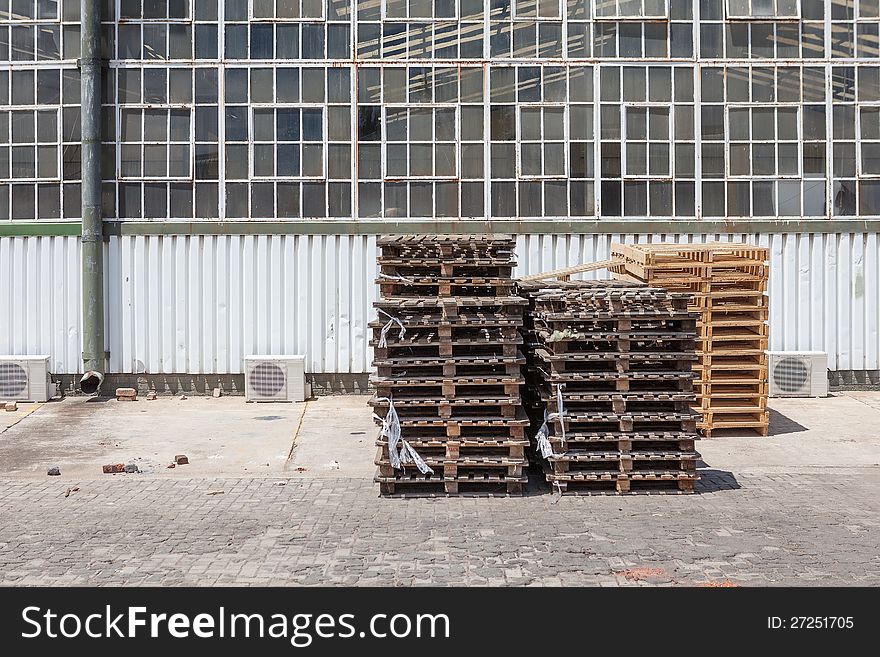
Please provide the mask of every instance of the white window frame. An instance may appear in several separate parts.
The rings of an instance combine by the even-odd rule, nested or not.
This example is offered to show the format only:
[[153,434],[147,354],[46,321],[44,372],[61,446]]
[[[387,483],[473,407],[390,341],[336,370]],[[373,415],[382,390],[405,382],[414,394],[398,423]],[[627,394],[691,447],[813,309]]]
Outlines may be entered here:
[[[725,16],[727,20],[742,21],[791,21],[800,19],[801,9],[799,0],[769,0],[773,5],[773,10],[771,14],[767,15],[758,15],[754,14],[753,5],[756,0],[739,0],[746,3],[748,7],[748,13],[735,13],[742,11],[738,8],[734,8],[734,4],[735,0],[725,0]],[[780,14],[780,5],[791,2],[794,6],[793,9],[794,13]]]
[[[248,110],[248,140],[247,144],[249,157],[248,172],[250,178],[246,181],[233,181],[236,182],[267,182],[271,181],[290,182],[318,182],[327,181],[328,169],[328,113],[325,104],[311,103],[255,103],[249,102],[247,106]],[[301,138],[299,139],[300,149],[306,144],[320,144],[322,156],[322,167],[320,175],[302,176],[302,157],[300,161],[300,176],[278,176],[277,171],[277,123],[276,127],[276,138],[271,142],[255,142],[254,135],[254,111],[267,109],[276,110],[281,109],[296,109],[300,110],[317,109],[321,111],[322,136],[321,141],[306,141]],[[255,143],[264,144],[271,143],[275,145],[275,174],[270,176],[259,176],[255,174],[254,169],[255,162],[254,149]],[[302,121],[299,128],[302,137]],[[337,178],[333,182],[340,182]]]
[[[146,104],[142,103],[124,104],[116,104],[116,129],[115,168],[117,180],[127,182],[194,182],[195,140],[195,116],[194,105],[190,104],[167,103],[163,104]],[[187,110],[190,116],[189,127],[189,139],[185,142],[172,142],[168,140],[161,142],[145,141],[143,131],[143,117],[146,110]],[[183,176],[148,176],[144,174],[144,145],[164,143],[169,146],[179,144],[187,144],[189,151],[188,174]],[[129,110],[138,111],[141,117],[141,140],[132,142],[124,142],[122,138],[122,113]],[[140,146],[141,174],[136,176],[123,175],[122,168],[122,148],[124,144],[136,145]],[[166,153],[166,165],[170,162]]]
[[[8,124],[9,135],[8,142],[4,144],[9,150],[9,179],[2,180],[3,184],[29,183],[63,183],[63,154],[65,145],[62,139],[62,125],[63,117],[60,101],[58,105],[4,105],[1,109],[9,115]],[[52,177],[40,177],[36,175],[39,169],[39,160],[38,149],[41,144],[37,137],[37,112],[56,112],[56,141],[51,144],[45,142],[41,145],[47,146],[51,145],[56,147],[56,175]],[[17,112],[29,112],[34,114],[34,122],[35,136],[32,142],[17,144],[13,142],[12,129],[12,114]],[[32,147],[34,151],[34,177],[13,177],[12,149],[16,147]]]
[[[862,179],[871,180],[880,179],[880,171],[865,173],[864,168],[862,146],[864,143],[880,145],[880,137],[869,139],[862,138],[861,121],[862,109],[874,109],[880,112],[880,101],[856,102],[855,120],[856,120],[855,130],[856,142],[856,157],[857,163],[856,174],[858,179]],[[828,140],[829,147],[831,147],[832,141]]]
[[[675,145],[673,120],[674,108],[674,103],[670,101],[658,103],[644,102],[626,102],[621,104],[621,160],[621,176],[624,181],[642,180],[657,181],[671,181],[675,179],[674,172],[674,158],[673,154]],[[644,141],[648,149],[645,174],[631,174],[627,171],[628,161],[628,146],[630,139],[627,133],[627,114],[629,109],[645,109],[647,114],[646,137]],[[662,109],[667,111],[667,127],[669,139],[665,142],[669,145],[667,175],[662,175],[651,174],[649,170],[650,164],[650,121],[649,115],[651,109]],[[658,141],[653,143],[662,143]]]
[[[246,22],[250,23],[253,22],[280,22],[284,23],[293,22],[307,23],[314,22],[322,22],[326,21],[326,0],[319,0],[321,9],[320,16],[302,16],[303,0],[296,0],[299,7],[299,16],[295,17],[277,17],[278,11],[278,4],[277,0],[273,0],[273,16],[263,17],[254,15],[254,4],[252,1],[248,2],[247,18]],[[190,6],[192,6],[194,0],[190,0]]]
[[[535,181],[568,179],[570,170],[569,164],[569,150],[570,138],[568,101],[561,102],[515,102],[516,113],[515,117],[516,127],[516,181]],[[547,143],[555,143],[559,141],[563,144],[563,172],[559,174],[523,174],[523,166],[522,145],[527,144],[542,144],[542,172],[543,170],[543,145]],[[541,109],[542,123],[541,127],[542,135],[539,141],[531,140],[524,142],[522,132],[521,115],[522,109]],[[562,140],[546,140],[543,133],[543,110],[548,109],[562,109],[563,135]]]
[[[381,4],[380,12],[382,22],[435,22],[456,21],[460,19],[460,6],[458,1],[454,2],[454,14],[451,16],[446,16],[440,17],[436,16],[436,11],[432,11],[432,17],[410,16],[409,4],[409,0],[403,0],[406,10],[406,16],[388,16],[388,0],[381,0]],[[353,5],[352,12],[356,14],[356,6],[357,0],[351,0]],[[431,2],[432,7],[435,7],[435,3]]]
[[[604,0],[610,4],[613,2],[614,6],[613,13],[600,13],[600,7],[599,2],[595,2],[591,3],[592,7],[593,17],[594,21],[634,21],[657,20],[669,20],[669,0],[663,0],[663,7],[661,13],[657,14],[650,14],[646,13],[645,6],[646,0]],[[639,5],[640,11],[638,15],[621,13],[621,5],[630,3],[636,1]]]
[[[803,180],[803,144],[802,103],[725,103],[724,116],[725,126],[725,181],[740,181],[753,180],[757,181],[796,180]],[[732,174],[730,164],[730,150],[733,143],[748,143],[751,149],[753,144],[774,144],[774,164],[775,174]],[[774,138],[770,140],[754,140],[752,133],[752,111],[756,109],[767,109],[772,107],[774,114]],[[797,117],[797,135],[795,140],[779,140],[778,135],[778,109],[795,110]],[[741,110],[748,110],[750,131],[749,140],[732,140],[730,128],[730,110]],[[795,173],[779,174],[779,145],[795,143],[797,147],[797,169]],[[754,157],[750,153],[750,161]]]
[[[187,15],[183,17],[167,18],[146,18],[142,17],[138,18],[126,18],[122,19],[123,24],[145,24],[168,23],[177,24],[194,22],[194,5],[196,0],[188,0],[187,5]],[[115,24],[119,25],[119,17],[121,16],[122,0],[115,0]],[[61,14],[61,3],[59,0],[59,17]],[[102,21],[110,20],[105,16]]]
[[[410,125],[409,112],[407,112],[407,139],[403,141],[391,141],[393,145],[407,145],[407,167],[408,173],[404,175],[392,175],[388,173],[388,159],[387,150],[389,143],[386,130],[382,129],[381,142],[382,168],[382,182],[411,181],[443,181],[456,180],[460,177],[461,165],[461,158],[460,103],[447,103],[389,104],[381,103],[381,112],[383,126],[387,125],[387,110],[416,109],[433,110],[440,109],[452,109],[454,116],[454,138],[450,141],[438,141],[435,136],[428,142],[422,141],[412,141],[410,133]],[[452,144],[456,151],[454,165],[456,170],[448,175],[436,175],[436,150],[432,151],[432,169],[435,173],[429,176],[411,174],[409,163],[409,149],[412,144]]]

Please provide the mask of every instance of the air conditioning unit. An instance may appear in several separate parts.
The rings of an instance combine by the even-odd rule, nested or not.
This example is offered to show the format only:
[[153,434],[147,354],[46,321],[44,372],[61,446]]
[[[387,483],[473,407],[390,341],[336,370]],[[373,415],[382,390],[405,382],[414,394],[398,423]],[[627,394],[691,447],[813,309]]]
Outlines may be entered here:
[[0,400],[15,401],[47,402],[54,394],[55,385],[51,383],[48,368],[49,356],[0,356]]
[[774,397],[823,397],[828,395],[828,380],[827,353],[818,351],[790,352],[782,351],[768,351],[769,363],[769,396]]
[[306,389],[304,367],[305,357],[300,355],[288,356],[265,356],[256,355],[244,357],[246,401],[262,402],[303,402],[306,397]]

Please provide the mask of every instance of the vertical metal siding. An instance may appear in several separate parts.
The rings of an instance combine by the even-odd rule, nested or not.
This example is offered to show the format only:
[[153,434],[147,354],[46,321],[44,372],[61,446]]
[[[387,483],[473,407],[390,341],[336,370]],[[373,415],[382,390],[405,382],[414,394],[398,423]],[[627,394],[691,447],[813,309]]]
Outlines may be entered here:
[[80,251],[78,237],[5,237],[0,239],[0,354],[46,354],[51,356],[50,367],[53,372],[76,373],[81,371],[81,352],[80,328],[81,322]]
[[[360,373],[370,371],[367,323],[372,319],[376,271],[376,236],[261,235],[257,236],[127,236],[111,238],[106,248],[107,332],[111,371],[129,373],[241,373],[243,356],[253,353],[305,353],[309,372]],[[880,245],[877,234],[855,234],[613,235],[530,235],[517,237],[518,275],[608,258],[611,242],[663,242],[744,241],[768,246],[771,252],[770,305],[771,349],[818,349],[828,352],[830,369],[880,370]],[[0,238],[0,354],[47,353],[54,373],[81,372],[79,242],[75,237]],[[588,272],[584,278],[601,278],[604,272]]]

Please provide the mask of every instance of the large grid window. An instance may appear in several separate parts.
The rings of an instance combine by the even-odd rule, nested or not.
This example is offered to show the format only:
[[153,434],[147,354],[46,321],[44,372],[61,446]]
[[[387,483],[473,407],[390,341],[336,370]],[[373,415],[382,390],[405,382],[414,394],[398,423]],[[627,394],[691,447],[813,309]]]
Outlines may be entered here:
[[878,26],[880,26],[880,3],[876,0],[831,0],[830,30],[831,58],[835,59],[864,58],[878,58]]
[[[101,96],[103,209],[107,219],[458,218],[674,217],[701,218],[880,216],[880,0],[298,0],[102,0],[101,53],[107,63]],[[77,218],[80,213],[80,0],[0,0],[0,217],[20,220]]]
[[357,54],[360,59],[475,59],[483,57],[483,25],[484,9],[482,0],[358,0],[357,23]]
[[[703,215],[740,217],[757,216],[823,216],[826,212],[826,139],[825,70],[819,67],[779,66],[707,68],[701,72],[702,185]],[[854,149],[848,144],[844,150],[851,151],[853,165],[855,160]]]
[[660,19],[668,17],[667,0],[597,0],[595,4],[596,18],[649,18]]
[[601,214],[612,216],[693,216],[695,212],[694,193],[694,101],[693,70],[688,67],[613,66],[600,68],[600,96],[602,207]]
[[226,59],[277,60],[303,59],[310,60],[335,59],[348,59],[351,54],[351,29],[349,8],[347,3],[317,0],[226,0],[224,11],[224,54]]
[[763,19],[782,18],[797,19],[799,15],[799,0],[727,0],[727,18],[756,19]]
[[123,178],[190,179],[192,175],[190,146],[191,138],[191,107],[125,107],[120,109],[120,120],[119,176]]
[[62,56],[62,33],[60,21],[58,0],[5,0],[0,7],[0,61],[24,62],[61,60]]
[[[60,218],[62,205],[62,180],[79,178],[79,153],[66,148],[64,141],[78,137],[63,104],[71,102],[69,86],[66,81],[70,72],[55,68],[33,69],[0,70],[0,217],[23,220]],[[62,80],[65,80],[62,97]]]

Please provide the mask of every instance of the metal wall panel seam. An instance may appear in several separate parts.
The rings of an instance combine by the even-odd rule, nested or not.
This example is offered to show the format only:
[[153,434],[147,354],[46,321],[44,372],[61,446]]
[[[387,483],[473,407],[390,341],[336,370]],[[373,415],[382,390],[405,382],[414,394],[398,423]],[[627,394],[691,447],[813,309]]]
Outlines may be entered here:
[[876,233],[866,235],[865,266],[865,353],[866,366],[880,362],[880,320],[880,242]]
[[850,369],[865,370],[865,330],[864,323],[866,314],[865,309],[865,299],[864,236],[856,234],[852,236],[851,249],[851,256],[852,270],[850,282],[851,306],[852,315],[850,324],[852,339],[852,365]]
[[851,356],[852,350],[850,325],[851,319],[851,310],[850,279],[852,268],[850,259],[851,253],[851,242],[849,234],[842,234],[837,244],[837,264],[836,289],[837,306],[835,314],[837,326],[837,351],[840,369],[852,369],[852,361]]

